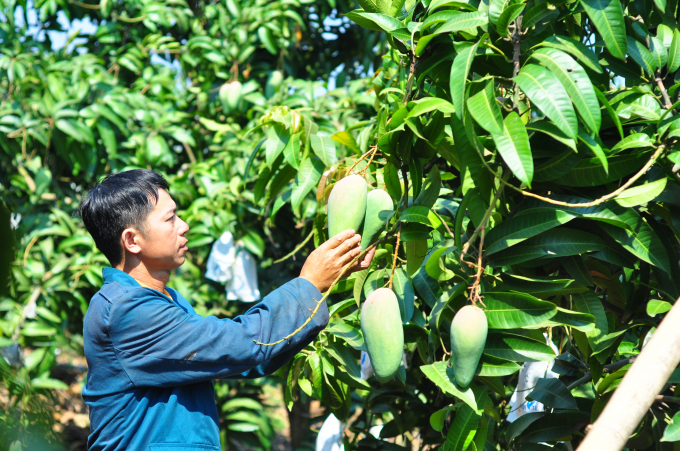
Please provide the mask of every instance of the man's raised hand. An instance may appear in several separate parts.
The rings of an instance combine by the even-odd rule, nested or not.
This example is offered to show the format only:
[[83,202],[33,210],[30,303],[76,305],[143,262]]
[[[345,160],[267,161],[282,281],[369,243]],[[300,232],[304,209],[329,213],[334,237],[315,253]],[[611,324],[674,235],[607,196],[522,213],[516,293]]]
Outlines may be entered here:
[[[348,229],[331,238],[320,246],[309,255],[302,269],[300,276],[313,284],[322,292],[327,291],[346,265],[360,254],[362,250],[360,246],[361,238],[354,230]],[[364,256],[362,260],[355,263],[344,273],[345,277],[356,271],[367,269],[370,265],[375,252],[375,247]]]

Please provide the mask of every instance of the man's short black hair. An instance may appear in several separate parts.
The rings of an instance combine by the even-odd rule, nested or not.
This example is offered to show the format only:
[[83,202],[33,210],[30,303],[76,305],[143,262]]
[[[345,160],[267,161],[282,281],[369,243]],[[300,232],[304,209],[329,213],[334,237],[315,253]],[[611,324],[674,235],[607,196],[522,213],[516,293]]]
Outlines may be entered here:
[[84,223],[86,228],[93,238],[97,247],[106,257],[112,266],[117,266],[123,259],[123,249],[121,241],[121,234],[127,227],[133,227],[145,233],[146,219],[153,210],[159,199],[158,188],[168,191],[169,187],[164,177],[155,171],[144,169],[134,169],[107,176],[84,197],[78,208],[78,212]]

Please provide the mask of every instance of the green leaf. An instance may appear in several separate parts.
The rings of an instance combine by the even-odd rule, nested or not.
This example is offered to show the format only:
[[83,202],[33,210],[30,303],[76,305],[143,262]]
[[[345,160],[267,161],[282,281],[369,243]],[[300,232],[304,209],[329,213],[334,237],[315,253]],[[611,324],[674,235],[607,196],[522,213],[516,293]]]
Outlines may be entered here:
[[30,384],[32,388],[39,389],[49,389],[68,390],[69,386],[62,381],[57,379],[53,379],[48,377],[42,377],[38,378],[32,379]]
[[510,293],[488,292],[484,294],[485,311],[490,329],[512,329],[535,325],[554,316],[557,312],[556,306],[549,302],[542,301],[532,296],[521,293]]
[[645,204],[659,196],[665,188],[667,183],[668,178],[664,177],[656,181],[629,188],[618,195],[614,200],[623,207],[629,208],[640,205]]
[[371,29],[375,31],[384,31],[388,33],[403,27],[402,23],[398,20],[385,14],[377,13],[371,13],[359,10],[355,10],[345,14],[346,17],[363,27]]
[[670,275],[671,273],[670,265],[668,261],[668,255],[662,242],[646,221],[644,221],[634,209],[627,209],[617,206],[614,208],[610,207],[613,212],[628,225],[628,229],[624,229],[604,224],[600,224],[603,229],[629,252],[638,258],[660,268]]
[[587,286],[578,283],[574,280],[570,279],[561,279],[550,277],[537,276],[533,278],[504,273],[500,275],[503,283],[496,286],[496,291],[516,291],[530,294],[539,298],[544,298],[559,295],[565,295],[584,292],[588,290]]
[[461,121],[464,115],[466,89],[465,88],[468,75],[479,44],[479,40],[473,45],[469,45],[458,51],[458,53],[455,57],[452,66],[450,74],[450,89],[452,101],[455,109],[456,115]]
[[616,155],[608,158],[609,174],[605,172],[601,162],[598,158],[585,159],[580,161],[573,169],[566,174],[554,180],[554,182],[563,185],[577,187],[597,186],[619,180],[627,176],[640,169],[648,159],[649,153],[643,152],[626,155]]
[[667,3],[667,0],[654,0],[654,3],[661,13],[664,14],[665,12],[666,7]]
[[355,273],[356,275],[353,291],[354,298],[356,302],[357,307],[359,307],[361,302],[361,296],[363,292],[363,286],[369,274],[370,268]]
[[466,451],[474,439],[482,414],[478,412],[474,409],[464,404],[459,410],[455,416],[447,434],[446,441],[446,449],[449,451]]
[[660,69],[667,65],[668,58],[668,52],[665,46],[661,40],[656,37],[652,36],[650,38],[650,52],[654,60],[656,68]]
[[510,441],[521,434],[524,430],[534,422],[541,418],[545,415],[545,412],[529,412],[519,417],[513,422],[509,425],[506,431],[506,440]]
[[514,362],[507,360],[487,355],[483,355],[478,365],[475,375],[482,377],[499,377],[513,374],[521,369],[521,366]]
[[564,87],[553,73],[541,66],[533,64],[526,64],[514,79],[530,99],[533,105],[537,107],[557,125],[568,137],[575,139],[578,134],[578,121],[570,99]]
[[550,319],[541,324],[540,327],[551,327],[563,325],[571,327],[582,332],[586,333],[594,329],[595,325],[595,318],[591,315],[572,311],[558,307],[558,312]]
[[599,100],[604,106],[618,130],[620,136],[623,140],[624,136],[622,126],[620,120],[618,116],[612,107],[608,100],[601,91],[595,87],[594,88],[595,93]]
[[265,154],[266,164],[271,168],[273,163],[286,146],[290,138],[290,132],[281,124],[274,124],[267,132],[267,140],[265,143]]
[[300,141],[301,133],[293,134],[284,148],[283,153],[286,160],[294,169],[299,169],[300,165],[300,160],[301,156],[300,151]]
[[600,74],[603,74],[603,69],[599,63],[597,55],[589,48],[578,40],[567,36],[553,35],[554,36],[549,36],[542,42],[536,45],[535,47],[543,46],[558,49],[568,53],[577,59],[579,63]]
[[577,153],[576,139],[570,138],[555,125],[547,120],[538,120],[540,121],[531,122],[526,125],[526,129],[543,133],[564,144]]
[[527,427],[522,435],[521,439],[523,443],[537,443],[550,441],[554,441],[567,436],[582,428],[584,424],[587,424],[590,419],[590,412],[576,411],[570,411],[566,412],[555,412],[544,416],[537,420]]
[[606,173],[608,173],[608,164],[607,157],[604,151],[600,145],[593,137],[589,135],[583,130],[579,128],[579,134],[578,139],[582,142],[593,152],[602,165]]
[[659,441],[666,442],[675,442],[680,441],[680,412],[676,412],[673,416],[670,422],[664,431],[663,437]]
[[373,13],[381,13],[384,12],[380,10],[379,2],[376,0],[357,0],[357,2],[366,12]]
[[[455,246],[451,245],[444,245],[431,253],[425,265],[425,270],[430,277],[436,280],[442,281],[449,280],[455,276],[454,272],[446,268],[442,261],[442,258],[456,250]],[[448,240],[446,244],[452,244],[452,240]]]
[[599,344],[603,338],[608,332],[608,322],[602,302],[596,294],[590,290],[584,293],[572,295],[572,300],[577,311],[591,315],[595,318],[595,324],[594,328],[586,333],[587,338],[593,351],[599,351],[603,349]]
[[621,151],[633,148],[652,147],[653,145],[650,138],[647,134],[643,133],[635,133],[626,137],[620,141],[611,149],[612,153],[621,152]]
[[568,409],[579,410],[576,401],[563,382],[556,378],[540,378],[536,384],[533,391],[527,395],[527,399],[539,401],[546,406],[559,409]]
[[575,218],[574,214],[566,211],[545,209],[545,210],[532,211],[531,214],[521,214],[501,223],[489,231],[485,238],[486,246],[486,254],[489,255],[507,248],[528,239],[554,227],[564,224]]
[[409,105],[414,104],[413,108],[409,112],[405,119],[407,119],[420,116],[429,112],[437,110],[443,113],[454,113],[455,111],[454,106],[449,102],[443,99],[435,97],[428,97],[409,103]]
[[552,15],[559,15],[559,11],[557,11],[555,5],[546,2],[544,3],[537,4],[531,8],[524,14],[522,22],[522,28],[527,29],[539,23]]
[[442,25],[436,29],[435,34],[439,34],[459,31],[488,24],[488,16],[486,12],[467,12],[465,13],[458,14],[448,20]]
[[588,75],[582,67],[571,57],[567,54],[557,49],[545,48],[536,50],[531,56],[536,59],[557,76],[569,95],[584,124],[592,134],[599,132],[601,121],[601,116],[599,104],[592,84]]
[[530,188],[534,171],[532,154],[526,129],[519,115],[513,111],[506,116],[503,122],[503,132],[500,134],[492,134],[498,150],[504,160],[515,176],[522,182]]
[[469,406],[474,411],[478,410],[474,392],[471,387],[463,388],[458,385],[453,374],[453,370],[447,367],[447,363],[443,361],[428,365],[420,366],[421,371],[446,394],[453,396],[459,399]]
[[484,129],[493,134],[503,134],[503,119],[499,105],[497,104],[494,89],[494,82],[493,78],[486,82],[485,87],[476,94],[467,99],[467,105],[471,115]]
[[331,322],[324,331],[332,334],[342,339],[355,349],[365,350],[364,339],[361,330],[343,322]]
[[311,190],[316,187],[321,177],[321,175],[325,167],[324,163],[319,158],[311,157],[305,160],[301,163],[294,181],[291,198],[291,202],[294,210],[297,210],[302,201]]
[[436,217],[429,208],[422,206],[412,206],[403,211],[400,217],[400,221],[405,222],[414,222],[424,224],[428,226],[433,227],[433,219],[435,223],[441,222]]
[[594,252],[602,249],[606,246],[597,235],[572,229],[552,229],[530,239],[520,245],[515,246],[494,254],[489,263],[495,267],[517,264],[543,256],[549,258],[581,254],[588,252]]
[[631,37],[627,35],[628,49],[628,53],[639,66],[649,75],[653,75],[658,66],[652,54],[643,44]]
[[505,333],[489,333],[484,349],[484,354],[511,361],[522,362],[526,362],[549,361],[555,359],[555,352],[543,342],[531,338],[513,334]]
[[622,5],[619,0],[581,0],[580,4],[582,5],[591,21],[592,21],[605,43],[607,49],[612,56],[621,60],[625,60],[625,56],[628,52],[625,24]]
[[506,7],[498,19],[496,26],[498,34],[502,37],[509,37],[508,27],[522,12],[527,4],[523,3],[518,3],[512,4]]
[[349,132],[343,131],[344,132],[339,132],[331,136],[331,139],[337,142],[346,146],[353,151],[359,155],[363,153],[360,148],[355,139]]
[[327,168],[337,162],[337,157],[334,138],[326,136],[311,135],[310,140],[312,149],[325,165]]
[[676,28],[673,32],[673,38],[669,49],[668,50],[669,53],[667,65],[669,73],[676,72],[680,67],[680,30]]
[[435,164],[428,174],[423,188],[415,200],[414,205],[421,205],[431,209],[437,201],[442,185],[441,176],[438,168]]
[[659,314],[666,313],[672,309],[673,305],[668,302],[659,300],[650,300],[647,304],[646,311],[649,316],[653,317]]
[[539,182],[544,182],[553,180],[567,173],[581,160],[580,156],[571,150],[568,149],[536,167],[534,174],[534,181]]
[[413,284],[403,268],[397,268],[394,273],[393,286],[393,290],[399,303],[400,310],[402,321],[405,325],[413,316],[415,295]]

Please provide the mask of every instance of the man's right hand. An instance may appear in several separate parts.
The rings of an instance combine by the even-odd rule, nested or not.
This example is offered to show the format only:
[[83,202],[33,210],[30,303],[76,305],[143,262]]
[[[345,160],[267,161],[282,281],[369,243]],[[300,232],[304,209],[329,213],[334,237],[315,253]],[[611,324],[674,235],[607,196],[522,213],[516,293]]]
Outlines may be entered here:
[[[361,238],[354,230],[348,229],[331,238],[320,246],[309,255],[299,276],[309,281],[317,287],[321,293],[328,290],[347,264],[360,254],[362,250],[360,246]],[[352,273],[369,267],[375,252],[375,247],[361,260],[355,263],[344,274],[344,278]]]

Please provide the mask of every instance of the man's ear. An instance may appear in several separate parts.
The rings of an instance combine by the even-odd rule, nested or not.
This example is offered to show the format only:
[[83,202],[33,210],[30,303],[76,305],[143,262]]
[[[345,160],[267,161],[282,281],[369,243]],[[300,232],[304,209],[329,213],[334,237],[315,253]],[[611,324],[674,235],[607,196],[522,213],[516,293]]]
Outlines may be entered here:
[[126,228],[122,233],[122,242],[124,251],[129,252],[133,254],[137,254],[141,252],[141,247],[139,246],[139,242],[141,237],[141,233],[137,229],[133,228]]

